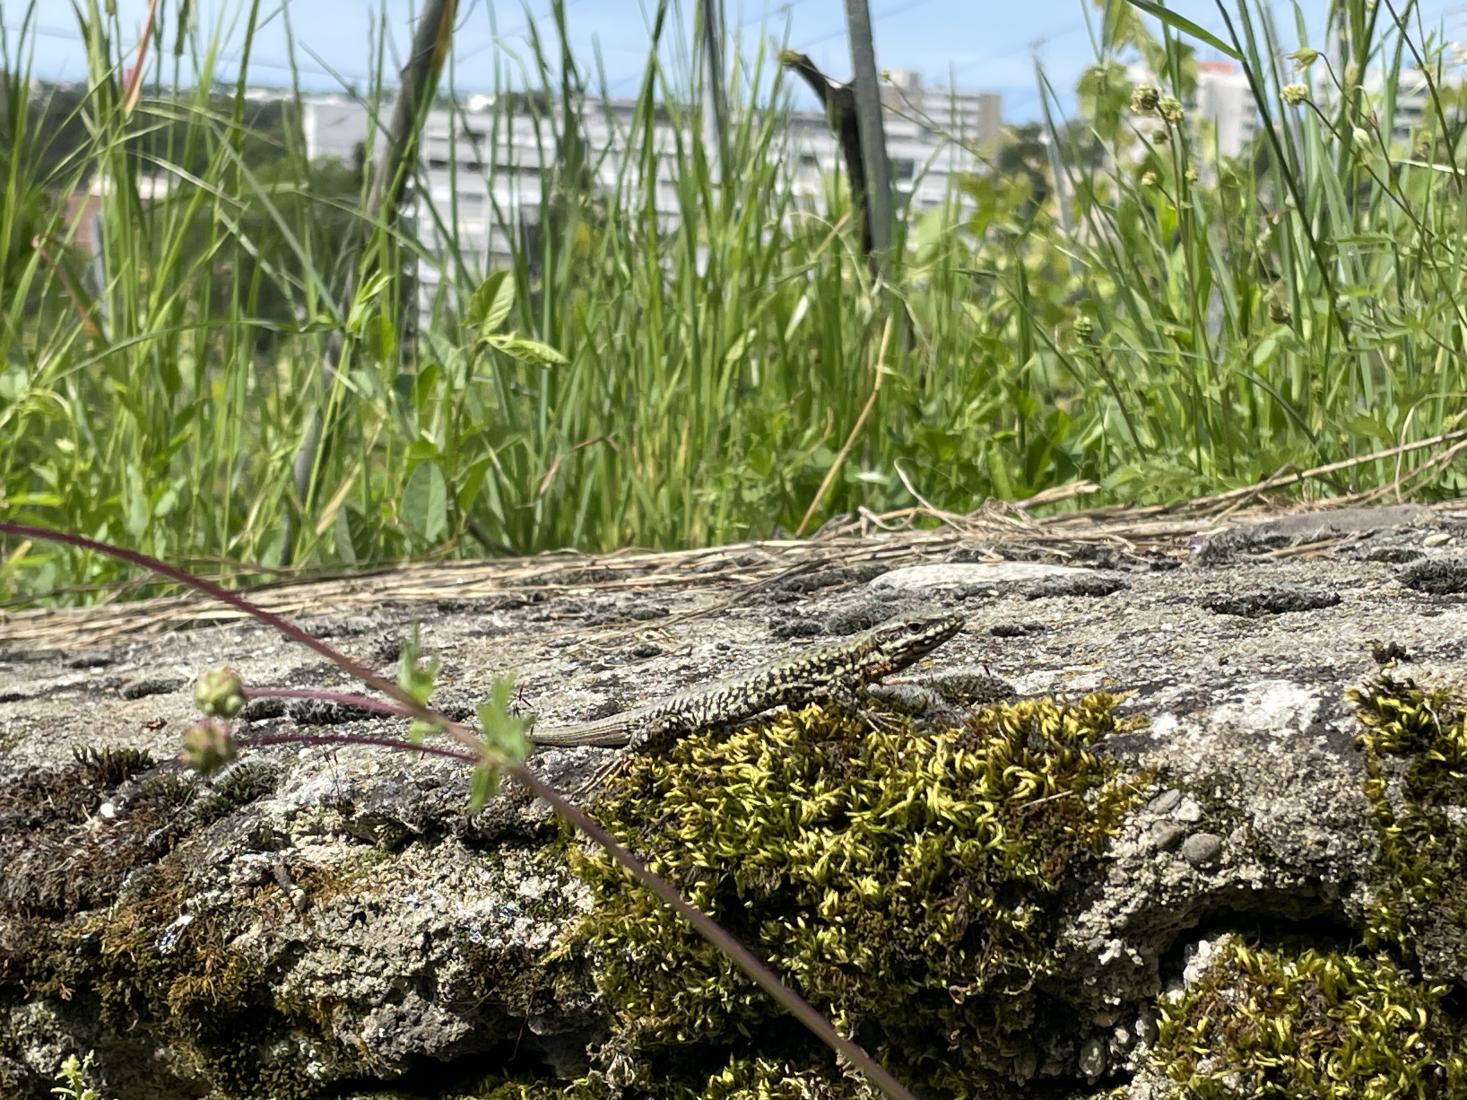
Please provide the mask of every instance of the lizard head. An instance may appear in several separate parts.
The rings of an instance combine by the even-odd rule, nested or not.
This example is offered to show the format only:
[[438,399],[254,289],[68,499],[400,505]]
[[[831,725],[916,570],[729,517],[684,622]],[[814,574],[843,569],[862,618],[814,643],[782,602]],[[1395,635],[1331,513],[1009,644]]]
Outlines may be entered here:
[[869,635],[874,650],[881,655],[892,670],[907,666],[934,650],[961,630],[966,621],[960,615],[944,615],[897,619],[874,628]]

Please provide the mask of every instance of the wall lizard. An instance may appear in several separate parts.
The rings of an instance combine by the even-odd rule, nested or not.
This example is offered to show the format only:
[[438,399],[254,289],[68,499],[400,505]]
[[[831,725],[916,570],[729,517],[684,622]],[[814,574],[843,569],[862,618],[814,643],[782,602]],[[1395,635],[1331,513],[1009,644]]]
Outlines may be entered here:
[[843,641],[812,648],[739,676],[707,686],[685,690],[660,701],[599,720],[530,733],[530,740],[539,746],[625,746],[634,752],[658,752],[693,730],[749,719],[779,706],[852,702],[866,687],[895,672],[908,667],[954,636],[965,623],[957,614],[931,617],[898,619]]

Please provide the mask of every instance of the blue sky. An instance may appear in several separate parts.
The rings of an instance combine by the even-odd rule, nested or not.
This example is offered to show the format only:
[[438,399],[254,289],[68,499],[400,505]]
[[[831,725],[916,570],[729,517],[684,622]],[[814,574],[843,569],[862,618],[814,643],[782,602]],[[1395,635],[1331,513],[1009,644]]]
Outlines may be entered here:
[[[950,72],[959,88],[1001,92],[1005,121],[1024,121],[1037,113],[1032,56],[1035,51],[1055,85],[1066,90],[1094,56],[1085,16],[1095,10],[1090,0],[869,0],[881,67],[916,69],[930,80],[944,84]],[[406,0],[289,0],[288,11],[304,85],[315,90],[340,86],[331,73],[364,83],[370,69],[374,24],[385,17],[394,70],[409,38],[411,13],[419,6]],[[848,75],[843,0],[726,0],[727,21],[751,50],[759,46],[761,24],[768,38],[806,51],[831,75]],[[462,92],[492,89],[496,60],[512,67],[514,54],[525,55],[526,23],[536,20],[549,36],[548,1],[460,0],[456,79]],[[646,57],[650,0],[566,0],[573,48],[587,65],[598,47],[614,94],[633,94]],[[84,74],[72,5],[53,0],[39,0],[33,69],[40,76],[75,79]],[[260,9],[266,25],[255,42],[252,84],[288,82],[284,0],[264,0]],[[1425,0],[1420,9],[1429,29],[1442,27],[1450,39],[1467,40],[1467,4],[1462,0]],[[202,32],[222,24],[230,41],[239,42],[229,31],[245,5],[238,0],[193,0]],[[1212,30],[1222,30],[1215,3],[1210,0],[1172,0],[1170,7]],[[147,0],[115,0],[129,46],[142,25]],[[23,2],[0,7],[0,16],[13,47]],[[1319,33],[1326,0],[1299,0],[1306,22]],[[1280,26],[1294,27],[1293,6],[1275,1]],[[180,0],[163,0],[165,24],[180,7]],[[1238,0],[1224,0],[1231,11]]]

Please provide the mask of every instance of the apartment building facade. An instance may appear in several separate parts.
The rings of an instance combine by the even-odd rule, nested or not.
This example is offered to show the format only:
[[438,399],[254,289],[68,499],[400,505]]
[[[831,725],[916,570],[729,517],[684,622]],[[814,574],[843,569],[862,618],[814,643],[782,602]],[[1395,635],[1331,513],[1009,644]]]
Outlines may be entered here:
[[[544,172],[562,161],[553,126],[559,106],[514,96],[470,98],[458,107],[434,107],[426,118],[421,140],[422,171],[411,210],[420,241],[432,252],[453,241],[462,261],[484,273],[508,262],[515,246],[529,243],[540,222]],[[895,190],[911,212],[927,211],[949,200],[955,176],[986,171],[986,155],[997,144],[1001,122],[999,96],[927,87],[913,73],[893,72],[883,86],[888,148]],[[603,193],[613,194],[618,180],[632,184],[631,193],[641,195],[642,139],[635,137],[637,103],[614,101],[583,103],[580,118],[587,163]],[[374,121],[364,103],[342,96],[319,96],[303,101],[303,128],[308,155],[355,162],[386,123],[388,108]],[[821,111],[789,111],[776,143],[797,194],[819,195],[825,177],[839,170],[842,154]],[[675,149],[695,136],[681,131],[670,112],[658,112],[652,135],[655,209],[660,228],[673,228],[680,216]],[[419,291],[425,309],[436,292],[436,268],[420,264]]]

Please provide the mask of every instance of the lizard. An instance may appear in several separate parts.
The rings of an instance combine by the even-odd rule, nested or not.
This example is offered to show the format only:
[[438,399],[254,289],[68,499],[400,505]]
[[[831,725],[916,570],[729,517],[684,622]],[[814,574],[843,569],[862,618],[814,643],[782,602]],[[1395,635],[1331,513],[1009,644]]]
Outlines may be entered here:
[[[531,743],[542,746],[625,746],[630,753],[662,751],[683,736],[698,729],[746,720],[776,707],[828,702],[846,703],[887,675],[909,667],[962,630],[964,619],[956,615],[896,619],[842,641],[808,649],[787,658],[715,684],[686,690],[659,701],[599,720],[529,733]],[[599,773],[588,787],[606,776]]]

